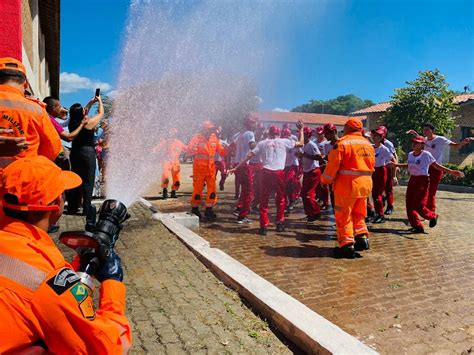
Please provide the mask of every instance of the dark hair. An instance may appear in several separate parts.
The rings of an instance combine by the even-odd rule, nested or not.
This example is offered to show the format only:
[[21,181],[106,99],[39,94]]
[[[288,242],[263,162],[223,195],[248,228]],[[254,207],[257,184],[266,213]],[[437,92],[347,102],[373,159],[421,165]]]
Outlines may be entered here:
[[46,107],[46,111],[51,114],[53,109],[55,105],[59,103],[59,100],[52,96],[48,96],[44,98],[43,101],[47,106]]
[[82,105],[78,103],[74,103],[70,108],[69,111],[69,115],[70,119],[68,127],[69,131],[71,132],[78,128],[84,118],[84,113]]
[[23,84],[26,80],[26,75],[21,72],[17,70],[6,69],[2,69],[1,71],[0,69],[0,84],[4,84],[10,82],[14,82],[19,84]]
[[[26,222],[30,222],[30,221],[34,222],[40,220],[44,215],[45,211],[23,211],[19,210],[11,209],[7,207],[3,207],[3,210],[6,216]],[[5,202],[12,204],[19,204],[17,196],[7,193],[4,197]]]
[[424,123],[423,126],[423,128],[427,127],[434,131],[435,131],[435,126],[433,124],[429,123]]

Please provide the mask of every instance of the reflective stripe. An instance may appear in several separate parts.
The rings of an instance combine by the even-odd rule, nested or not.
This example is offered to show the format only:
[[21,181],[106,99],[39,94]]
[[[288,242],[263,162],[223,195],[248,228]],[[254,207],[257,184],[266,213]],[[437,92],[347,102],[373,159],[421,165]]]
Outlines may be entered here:
[[341,143],[345,145],[360,144],[369,145],[369,142],[366,140],[356,139],[358,140],[343,140]]
[[36,291],[46,278],[47,274],[43,271],[21,260],[5,254],[0,254],[0,276],[4,277],[10,280],[19,284],[24,287],[28,288],[33,291]]
[[339,169],[338,174],[342,175],[346,175],[363,176],[371,176],[372,174],[372,172],[370,171],[365,171],[347,170],[340,170]]
[[328,175],[325,173],[322,174],[322,176],[326,179],[331,180],[334,178],[332,176]]
[[40,114],[44,112],[42,108],[37,104],[32,103],[13,100],[7,99],[0,99],[0,107],[4,107],[12,109],[17,109],[29,111],[38,114]]

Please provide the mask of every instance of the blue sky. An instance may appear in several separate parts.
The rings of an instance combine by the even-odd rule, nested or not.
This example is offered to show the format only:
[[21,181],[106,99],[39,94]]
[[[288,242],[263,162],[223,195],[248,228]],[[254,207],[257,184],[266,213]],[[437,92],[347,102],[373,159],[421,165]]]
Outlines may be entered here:
[[[452,89],[461,91],[466,84],[474,90],[474,0],[313,0],[291,2],[292,6],[308,9],[307,13],[315,13],[314,19],[292,17],[284,28],[267,28],[269,37],[276,37],[282,48],[281,55],[276,59],[273,69],[259,79],[259,95],[262,99],[261,109],[290,109],[311,99],[327,99],[350,93],[376,102],[387,101],[395,88],[404,86],[405,81],[415,79],[418,71],[437,68],[445,75]],[[120,57],[129,4],[127,0],[80,1],[64,0],[61,4],[61,98],[63,105],[68,106],[75,102],[86,103],[98,85],[106,92],[114,90],[120,65]]]

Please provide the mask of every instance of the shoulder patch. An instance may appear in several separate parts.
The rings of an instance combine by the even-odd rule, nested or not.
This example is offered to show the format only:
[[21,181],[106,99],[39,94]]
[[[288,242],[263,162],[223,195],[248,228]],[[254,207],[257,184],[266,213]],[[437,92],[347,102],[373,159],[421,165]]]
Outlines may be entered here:
[[47,281],[47,284],[54,290],[57,295],[61,295],[72,286],[78,282],[80,278],[72,269],[68,268],[62,268],[55,276]]
[[74,285],[70,290],[71,293],[78,303],[79,307],[84,318],[93,320],[95,317],[95,311],[92,298],[92,293],[88,287],[83,284],[79,282]]

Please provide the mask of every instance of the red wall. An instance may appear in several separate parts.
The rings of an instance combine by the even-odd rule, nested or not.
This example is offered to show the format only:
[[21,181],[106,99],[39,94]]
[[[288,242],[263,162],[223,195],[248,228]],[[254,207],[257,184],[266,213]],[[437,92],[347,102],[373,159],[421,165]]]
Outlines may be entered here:
[[22,45],[21,22],[21,0],[0,0],[0,57],[13,57],[21,61],[22,59]]

